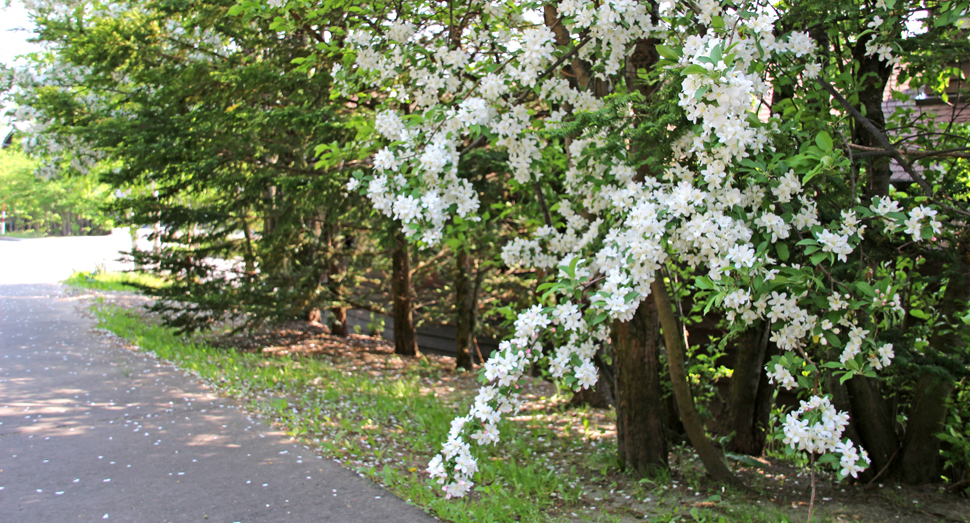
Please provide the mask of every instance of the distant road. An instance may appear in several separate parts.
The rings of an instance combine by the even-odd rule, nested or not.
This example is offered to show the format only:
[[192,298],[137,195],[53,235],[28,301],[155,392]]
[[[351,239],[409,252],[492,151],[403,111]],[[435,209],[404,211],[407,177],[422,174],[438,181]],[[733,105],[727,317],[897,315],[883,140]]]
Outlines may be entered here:
[[92,271],[101,264],[109,271],[129,270],[132,266],[118,261],[122,251],[131,251],[132,243],[128,229],[115,229],[110,235],[99,236],[58,237],[34,239],[19,239],[0,235],[0,285],[9,284],[23,284],[54,283],[62,281],[71,275],[73,271]]

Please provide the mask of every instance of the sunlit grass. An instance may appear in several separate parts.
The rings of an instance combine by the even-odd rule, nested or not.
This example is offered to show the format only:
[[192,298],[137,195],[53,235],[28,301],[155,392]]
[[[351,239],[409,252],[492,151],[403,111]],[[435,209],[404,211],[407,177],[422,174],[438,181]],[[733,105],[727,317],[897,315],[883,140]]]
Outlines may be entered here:
[[43,238],[48,237],[44,231],[26,230],[28,231],[7,231],[5,235],[1,236],[4,238],[29,239]]
[[[269,419],[317,452],[371,478],[404,499],[448,521],[548,521],[550,511],[572,505],[578,499],[577,476],[559,470],[537,456],[533,437],[520,433],[500,447],[487,447],[481,455],[479,485],[471,497],[445,501],[440,488],[423,470],[447,436],[451,420],[467,406],[448,404],[421,387],[436,378],[420,365],[409,365],[392,376],[377,376],[340,369],[324,358],[276,356],[209,346],[198,339],[184,337],[121,308],[103,307],[96,311],[100,326],[194,375],[220,393],[248,402],[249,409]],[[583,441],[561,440],[560,445],[576,445],[578,454]],[[549,438],[553,434],[536,427]]]
[[167,285],[164,279],[148,273],[138,272],[98,272],[76,271],[64,282],[66,285],[96,290],[115,291],[135,291],[145,288],[160,288]]

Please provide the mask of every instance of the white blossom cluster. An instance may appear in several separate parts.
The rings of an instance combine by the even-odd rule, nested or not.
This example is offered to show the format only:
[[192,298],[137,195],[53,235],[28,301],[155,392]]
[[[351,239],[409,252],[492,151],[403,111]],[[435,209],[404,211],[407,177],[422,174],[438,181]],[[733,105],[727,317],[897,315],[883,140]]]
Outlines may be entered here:
[[[877,346],[856,310],[861,307],[880,314],[899,314],[900,304],[892,285],[822,288],[812,285],[804,267],[786,263],[790,244],[812,258],[815,266],[848,261],[869,227],[879,225],[889,234],[906,233],[917,239],[941,229],[934,208],[919,207],[906,211],[889,198],[875,200],[869,209],[843,211],[839,219],[822,224],[814,191],[804,180],[806,172],[787,167],[753,176],[741,165],[773,152],[772,137],[783,123],[778,119],[759,120],[756,110],[770,90],[759,61],[795,61],[807,77],[821,74],[813,41],[805,32],[778,33],[772,9],[739,10],[712,0],[697,2],[705,31],[680,40],[638,2],[612,0],[594,4],[565,0],[558,5],[567,30],[592,36],[577,56],[594,64],[592,75],[607,78],[620,70],[636,39],[654,35],[679,54],[670,69],[681,78],[678,102],[692,126],[681,132],[664,172],[658,178],[638,176],[636,167],[623,149],[602,154],[609,138],[596,130],[569,139],[563,193],[558,196],[555,223],[538,228],[531,237],[514,239],[503,248],[502,259],[509,266],[558,269],[560,304],[551,308],[533,307],[517,316],[514,335],[484,367],[486,382],[470,414],[457,424],[429,470],[449,496],[461,496],[471,487],[475,466],[470,460],[468,435],[480,445],[498,442],[497,419],[516,408],[514,388],[529,365],[547,356],[552,374],[573,386],[588,387],[596,384],[595,354],[608,340],[608,323],[631,319],[664,265],[671,259],[704,272],[729,321],[743,328],[761,319],[770,325],[770,340],[786,351],[801,352],[813,344],[841,347],[846,373],[885,368],[893,359],[892,345]],[[456,169],[463,145],[481,140],[508,152],[510,177],[523,186],[539,181],[551,167],[542,158],[548,144],[542,132],[578,112],[602,109],[603,100],[561,76],[547,74],[544,68],[570,48],[557,48],[553,31],[508,16],[509,30],[471,29],[463,47],[445,48],[428,40],[426,26],[389,22],[382,32],[353,32],[347,40],[356,54],[358,76],[386,89],[392,102],[375,116],[374,129],[383,139],[374,158],[375,176],[351,182],[350,190],[361,186],[378,210],[401,221],[405,231],[430,246],[442,240],[445,223],[454,216],[475,217],[478,198]],[[867,459],[849,444],[838,442],[847,418],[818,395],[788,418],[789,443],[796,449],[840,454],[845,475],[856,475]],[[772,360],[767,369],[771,381],[789,389],[798,386],[799,367]],[[544,357],[538,348],[541,337],[555,341],[554,353]],[[528,90],[538,97],[525,106],[517,94]],[[488,3],[488,16],[506,9]],[[588,298],[586,305],[574,299],[578,293]],[[774,283],[783,278],[788,290]]]
[[788,414],[783,427],[784,442],[797,450],[818,454],[831,453],[840,455],[841,475],[857,477],[858,473],[864,470],[870,462],[866,450],[855,448],[853,442],[847,438],[843,440],[842,435],[849,420],[848,414],[836,410],[827,397],[813,396],[807,401],[801,401],[799,409]]

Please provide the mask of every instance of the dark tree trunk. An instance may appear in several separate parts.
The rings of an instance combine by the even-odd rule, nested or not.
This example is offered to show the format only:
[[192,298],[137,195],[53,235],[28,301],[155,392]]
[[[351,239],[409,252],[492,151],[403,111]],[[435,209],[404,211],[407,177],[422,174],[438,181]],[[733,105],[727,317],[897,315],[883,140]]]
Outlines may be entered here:
[[349,335],[349,326],[347,320],[347,309],[344,307],[334,307],[330,309],[333,316],[333,320],[330,326],[331,334],[336,336],[345,337]]
[[615,377],[614,392],[616,400],[618,455],[625,469],[634,471],[641,476],[651,476],[668,471],[668,454],[664,437],[661,377],[662,368],[659,357],[660,328],[656,305],[649,299],[641,303],[633,318],[627,323],[615,322],[612,326]]
[[942,431],[947,412],[945,401],[952,391],[953,383],[949,378],[935,374],[925,373],[918,379],[901,451],[895,476],[902,482],[916,485],[940,482],[942,473],[940,450],[941,441],[935,436]]
[[651,290],[659,315],[665,343],[672,390],[686,433],[709,475],[717,482],[742,486],[741,480],[732,474],[724,462],[721,455],[711,444],[707,438],[703,424],[694,404],[688,382],[685,362],[687,349],[687,343],[683,327],[675,312],[665,284],[663,274],[658,271],[656,278],[651,285]]
[[871,459],[871,470],[878,473],[888,466],[899,448],[899,441],[895,432],[893,419],[879,390],[879,382],[874,379],[857,375],[846,382],[851,406],[851,417],[853,424],[861,439],[863,448],[867,451]]
[[414,357],[419,355],[412,315],[412,307],[410,273],[410,265],[407,239],[403,233],[399,230],[394,233],[394,248],[392,256],[392,292],[393,306],[395,354]]
[[270,186],[265,193],[267,211],[264,218],[263,231],[263,237],[268,237],[274,231],[276,224],[276,196],[277,191],[275,186]]
[[[879,389],[879,381],[857,375],[846,382],[852,425],[872,461],[868,474],[878,474],[890,464],[899,449],[899,444],[892,415]],[[853,48],[853,55],[859,62],[860,89],[858,95],[858,107],[878,130],[885,131],[885,119],[882,108],[884,89],[891,75],[891,67],[872,56],[865,56],[865,45],[873,35],[861,37]],[[864,192],[866,202],[875,197],[888,195],[891,173],[889,157],[874,157],[869,160],[866,171],[868,175]],[[860,125],[855,127],[853,142],[864,146],[881,147],[876,137]],[[867,244],[871,244],[875,238],[867,237]]]
[[[885,117],[883,111],[884,91],[892,73],[891,65],[878,59],[877,56],[866,56],[865,46],[876,34],[869,34],[859,39],[853,50],[853,56],[859,63],[860,90],[858,94],[860,109],[878,130],[885,132]],[[865,193],[868,201],[875,196],[888,196],[891,176],[890,158],[886,156],[870,158],[867,170],[869,174]],[[861,146],[882,148],[877,138],[861,125],[856,125],[853,141]]]
[[[945,403],[953,389],[952,379],[947,375],[924,373],[917,381],[896,476],[902,481],[911,484],[935,483],[940,481],[942,472],[939,453],[941,441],[935,435],[942,432],[947,413]],[[953,266],[948,276],[947,286],[939,307],[944,320],[951,325],[959,325],[963,322],[959,316],[970,299],[970,243],[966,237],[955,242],[956,254]],[[964,338],[953,329],[937,329],[935,334],[929,338],[930,349],[951,354],[965,343]]]
[[735,434],[724,447],[727,451],[757,456],[762,454],[766,441],[765,429],[770,411],[771,390],[763,371],[767,354],[769,331],[759,322],[756,327],[750,329],[744,333],[735,345],[735,362],[725,404],[725,410],[720,420],[719,430],[722,435]]
[[346,270],[346,266],[343,259],[343,251],[346,241],[340,237],[340,229],[338,224],[334,223],[327,224],[326,213],[322,211],[318,214],[313,226],[316,234],[319,238],[325,234],[325,238],[321,238],[327,246],[330,254],[326,274],[327,288],[334,303],[330,310],[333,317],[330,327],[331,334],[336,336],[345,337],[349,335],[350,331],[347,319],[347,309],[341,302],[345,292],[343,280]]
[[476,318],[476,308],[477,302],[475,294],[475,281],[473,267],[468,252],[464,249],[459,249],[456,258],[456,280],[455,284],[456,294],[455,311],[456,333],[456,368],[462,368],[468,370],[472,370],[472,347]]

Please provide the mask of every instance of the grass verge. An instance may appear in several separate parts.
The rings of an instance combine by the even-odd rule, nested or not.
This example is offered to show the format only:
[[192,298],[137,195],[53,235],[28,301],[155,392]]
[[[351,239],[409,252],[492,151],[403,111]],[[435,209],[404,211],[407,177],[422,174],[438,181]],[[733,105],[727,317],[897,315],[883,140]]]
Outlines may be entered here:
[[[460,500],[446,500],[439,494],[440,489],[423,470],[446,437],[452,418],[467,407],[467,399],[450,405],[436,396],[432,385],[438,380],[437,371],[419,363],[401,365],[377,376],[336,367],[324,358],[276,356],[211,346],[197,340],[182,337],[130,311],[105,306],[95,311],[101,327],[198,377],[217,392],[246,402],[251,410],[271,420],[316,451],[363,474],[412,503],[433,512],[443,519],[457,522],[548,521],[550,510],[575,504],[579,496],[577,476],[564,473],[537,455],[533,443],[538,436],[551,443],[552,434],[537,425],[530,436],[504,426],[505,434],[516,433],[502,447],[489,447],[480,461],[479,485],[474,495]],[[568,445],[575,443],[566,439],[556,443]]]
[[136,291],[146,288],[160,288],[167,284],[165,280],[153,274],[138,272],[98,272],[76,271],[63,283],[71,286],[104,291]]

